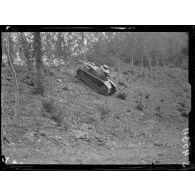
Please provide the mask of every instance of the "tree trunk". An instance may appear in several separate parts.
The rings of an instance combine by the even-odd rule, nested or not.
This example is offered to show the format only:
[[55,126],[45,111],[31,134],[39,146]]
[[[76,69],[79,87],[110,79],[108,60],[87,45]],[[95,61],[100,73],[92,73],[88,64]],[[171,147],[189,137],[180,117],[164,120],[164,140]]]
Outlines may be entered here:
[[85,43],[84,32],[80,35],[82,35],[82,41],[84,49],[83,55],[84,61],[86,61],[85,50]]
[[152,72],[153,71],[152,68],[152,60],[150,56],[148,56],[148,66],[150,71]]
[[20,33],[20,40],[22,48],[23,58],[26,66],[29,71],[32,71],[32,64],[30,60],[30,56],[29,52],[30,52],[26,44],[26,40],[27,41],[24,36],[23,33]]
[[37,94],[42,95],[44,94],[43,79],[43,67],[42,58],[41,43],[41,39],[40,32],[35,32],[34,35],[34,50],[35,56],[36,72],[37,76],[36,81],[36,87],[34,93]]
[[159,68],[160,67],[158,57],[157,58],[157,67]]
[[[12,67],[10,66],[14,67],[13,52],[13,43],[10,36],[8,35],[6,38],[6,48],[10,47],[9,48],[9,55],[8,53],[8,49],[5,49],[5,54],[6,54],[9,66]],[[12,64],[10,64],[11,61]],[[8,39],[10,40],[7,40]]]
[[15,107],[15,118],[14,116],[15,123],[17,123],[19,114],[19,94],[18,83],[16,74],[15,70],[13,66],[12,59],[10,55],[10,41],[9,43],[10,39],[9,34],[7,34],[6,41],[7,52],[8,58],[8,63],[10,67],[14,77],[15,84],[15,88],[16,94],[15,93],[16,98]]
[[150,56],[148,56],[148,71],[149,69],[148,73],[148,77],[150,75],[150,71],[153,76],[152,63],[151,65],[152,60]]
[[67,59],[66,48],[66,44],[64,38],[62,39],[63,51],[63,59],[65,63]]
[[144,67],[143,56],[141,60],[142,64],[141,63],[142,66],[142,75],[144,75]]
[[163,56],[163,66],[165,69],[166,65],[165,61]]
[[131,63],[132,69],[134,66],[134,57],[132,56]]
[[121,65],[121,60],[119,55],[119,68]]

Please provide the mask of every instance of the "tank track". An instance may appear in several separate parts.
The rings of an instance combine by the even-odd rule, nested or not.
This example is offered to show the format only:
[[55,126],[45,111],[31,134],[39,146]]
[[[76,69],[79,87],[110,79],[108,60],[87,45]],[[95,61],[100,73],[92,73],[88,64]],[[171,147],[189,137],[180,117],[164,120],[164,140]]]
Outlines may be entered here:
[[110,92],[109,95],[113,95],[116,91],[116,89],[114,85],[112,83],[111,85],[112,87]]
[[109,95],[108,92],[108,90],[104,83],[100,80],[97,79],[84,71],[80,69],[77,72],[77,77],[79,78],[87,84],[92,88],[98,93],[102,94],[103,95],[107,95],[105,96]]

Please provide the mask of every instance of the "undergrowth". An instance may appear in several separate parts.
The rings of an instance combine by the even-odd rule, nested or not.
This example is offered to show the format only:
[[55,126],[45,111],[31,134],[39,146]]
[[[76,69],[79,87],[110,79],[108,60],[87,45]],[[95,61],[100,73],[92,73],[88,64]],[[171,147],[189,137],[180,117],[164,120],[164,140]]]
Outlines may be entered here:
[[57,105],[53,99],[48,99],[50,100],[43,100],[42,103],[42,116],[47,117],[54,121],[59,126],[61,126],[64,116],[63,118],[63,113],[59,106]]

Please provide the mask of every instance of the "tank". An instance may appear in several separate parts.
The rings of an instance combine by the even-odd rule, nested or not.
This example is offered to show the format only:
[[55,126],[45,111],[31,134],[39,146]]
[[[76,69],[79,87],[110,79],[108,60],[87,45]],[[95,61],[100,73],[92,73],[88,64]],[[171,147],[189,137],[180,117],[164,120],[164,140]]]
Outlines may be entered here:
[[106,96],[114,94],[116,90],[116,86],[107,75],[105,75],[103,71],[97,66],[94,63],[85,61],[79,61],[79,65],[80,65],[79,69],[77,71],[77,77],[83,81],[84,83],[88,85],[94,90],[98,93]]

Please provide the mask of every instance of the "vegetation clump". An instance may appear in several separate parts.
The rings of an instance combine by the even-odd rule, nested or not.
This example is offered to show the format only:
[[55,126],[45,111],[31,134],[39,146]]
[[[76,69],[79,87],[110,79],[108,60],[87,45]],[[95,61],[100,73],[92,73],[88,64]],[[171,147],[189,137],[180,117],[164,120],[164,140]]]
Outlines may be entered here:
[[185,104],[181,102],[178,103],[179,107],[177,109],[180,113],[182,117],[187,118],[188,118],[188,113],[187,113],[185,108]]
[[119,81],[118,84],[125,87],[125,88],[129,87],[122,81]]
[[136,106],[137,110],[142,111],[143,111],[144,107],[144,105],[141,101],[137,101],[137,105]]
[[161,113],[161,108],[158,104],[155,108],[156,114],[156,116],[161,117],[162,116]]
[[124,100],[126,100],[127,96],[127,94],[125,93],[119,93],[117,96],[117,98]]
[[107,116],[108,118],[108,114],[110,113],[110,111],[108,107],[99,106],[98,108],[98,112],[99,110],[101,120],[104,120]]
[[47,117],[54,121],[59,127],[62,124],[63,120],[63,113],[59,106],[57,105],[53,99],[49,99],[51,100],[46,100],[42,101],[42,116]]

